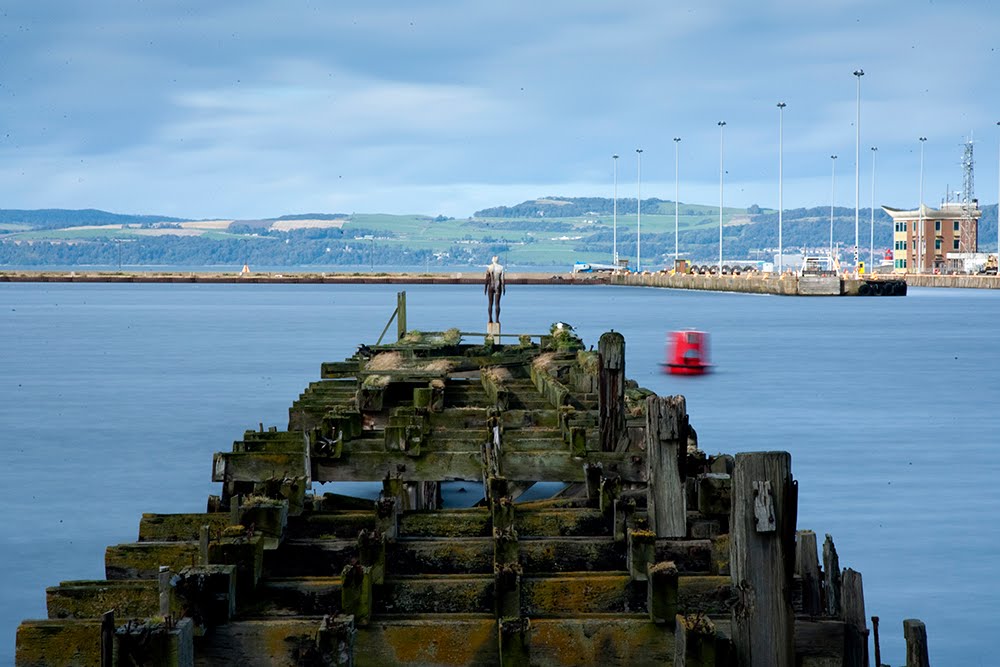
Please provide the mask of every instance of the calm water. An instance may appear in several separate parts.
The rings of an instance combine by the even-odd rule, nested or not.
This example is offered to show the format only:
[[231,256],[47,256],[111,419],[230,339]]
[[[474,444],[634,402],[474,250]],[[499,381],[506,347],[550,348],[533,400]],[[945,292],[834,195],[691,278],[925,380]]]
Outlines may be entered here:
[[[1000,321],[1000,292],[913,289],[905,299],[808,299],[626,288],[570,287],[511,287],[503,303],[504,332],[542,333],[557,319],[573,324],[590,345],[612,327],[626,335],[628,375],[661,394],[684,393],[702,448],[710,452],[788,449],[800,487],[799,527],[834,535],[843,566],[863,572],[868,614],[882,617],[883,662],[903,664],[902,619],[914,616],[927,622],[932,662],[938,665],[996,665],[994,626],[1000,595],[996,574],[1000,503],[998,456],[1000,350],[993,327]],[[395,286],[227,285],[0,285],[0,424],[5,462],[0,469],[0,499],[5,517],[0,535],[0,664],[12,663],[17,622],[45,615],[44,588],[62,580],[103,578],[104,547],[134,540],[141,512],[198,512],[217,487],[210,482],[211,455],[260,422],[284,428],[289,404],[317,376],[321,360],[342,360],[361,342],[374,342],[395,305]],[[408,286],[409,328],[482,330],[486,306],[481,289],[473,286]],[[711,331],[717,374],[700,378],[675,378],[659,374],[665,332],[688,326]]]

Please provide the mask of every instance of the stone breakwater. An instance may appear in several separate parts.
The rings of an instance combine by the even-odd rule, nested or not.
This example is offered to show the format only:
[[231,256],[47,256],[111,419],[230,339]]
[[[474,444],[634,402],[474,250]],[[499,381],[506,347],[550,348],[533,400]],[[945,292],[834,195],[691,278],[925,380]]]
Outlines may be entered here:
[[[14,271],[0,272],[0,282],[63,282],[86,283],[154,283],[287,284],[436,284],[446,285],[467,284],[483,285],[483,272],[476,269],[468,271],[444,273],[355,273],[349,274],[327,273],[252,273],[248,274],[196,272],[185,273],[175,272],[136,272],[132,273],[114,272],[50,272]],[[590,274],[563,274],[516,272],[508,272],[505,277],[507,284],[532,285],[561,284],[571,285],[590,284],[607,284],[610,276]]]

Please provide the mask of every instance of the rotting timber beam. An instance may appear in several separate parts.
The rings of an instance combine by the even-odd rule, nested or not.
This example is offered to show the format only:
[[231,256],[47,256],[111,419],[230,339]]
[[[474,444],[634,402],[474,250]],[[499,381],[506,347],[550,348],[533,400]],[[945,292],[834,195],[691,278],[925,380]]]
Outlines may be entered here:
[[687,533],[687,518],[684,474],[688,435],[688,420],[684,396],[672,396],[668,397],[650,396],[646,400],[646,413],[645,432],[648,470],[647,501],[650,528],[658,538],[684,538]]
[[793,667],[795,663],[794,640],[794,617],[791,601],[791,578],[794,562],[794,532],[797,498],[791,472],[791,458],[788,452],[737,453],[733,486],[733,511],[731,553],[731,574],[737,600],[732,612],[732,633],[738,664],[742,667]]
[[[482,456],[480,450],[459,452],[427,452],[418,457],[411,457],[401,452],[366,452],[344,453],[340,459],[312,458],[313,482],[346,481],[380,481],[391,475],[407,481],[482,480]],[[584,458],[575,457],[564,451],[502,452],[500,469],[506,478],[513,481],[557,481],[569,483],[582,483],[586,481],[583,462],[600,463],[604,470],[618,475],[623,482],[646,482],[648,477],[644,455],[640,451],[621,454],[610,452],[591,452]]]
[[626,424],[624,407],[625,385],[625,340],[622,334],[611,331],[600,336],[598,348],[600,360],[599,383],[599,418],[601,449],[606,452],[618,450],[619,442],[626,436]]

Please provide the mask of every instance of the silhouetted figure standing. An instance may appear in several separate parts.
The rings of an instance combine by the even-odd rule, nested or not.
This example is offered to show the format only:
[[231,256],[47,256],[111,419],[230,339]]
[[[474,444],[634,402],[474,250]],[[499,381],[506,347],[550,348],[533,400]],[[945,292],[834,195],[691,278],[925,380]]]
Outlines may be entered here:
[[[496,322],[499,323],[500,319],[500,300],[505,291],[504,271],[504,267],[498,263],[498,257],[494,256],[490,264],[486,270],[484,291],[488,298],[488,314],[490,323]],[[495,317],[494,314],[494,302],[495,304]]]

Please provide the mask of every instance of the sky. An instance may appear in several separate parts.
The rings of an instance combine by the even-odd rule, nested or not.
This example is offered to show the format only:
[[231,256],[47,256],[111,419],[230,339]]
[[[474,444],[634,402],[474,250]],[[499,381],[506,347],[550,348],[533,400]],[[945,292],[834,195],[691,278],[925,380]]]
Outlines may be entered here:
[[[0,208],[88,208],[193,218],[262,218],[291,213],[416,213],[465,217],[479,209],[548,196],[613,196],[616,153],[618,197],[673,199],[676,184],[681,202],[719,205],[721,157],[725,206],[779,206],[779,152],[784,207],[855,206],[855,153],[859,148],[858,197],[862,209],[871,205],[874,145],[875,205],[914,208],[920,193],[920,136],[924,142],[923,200],[931,206],[962,187],[961,145],[975,138],[976,194],[983,203],[997,202],[1000,122],[1000,6],[990,0],[700,0],[599,2],[568,0],[487,2],[440,0],[306,2],[99,0],[5,0],[0,15]],[[861,122],[859,144],[856,134],[859,70]],[[778,102],[784,102],[780,148]]]

